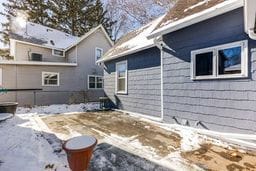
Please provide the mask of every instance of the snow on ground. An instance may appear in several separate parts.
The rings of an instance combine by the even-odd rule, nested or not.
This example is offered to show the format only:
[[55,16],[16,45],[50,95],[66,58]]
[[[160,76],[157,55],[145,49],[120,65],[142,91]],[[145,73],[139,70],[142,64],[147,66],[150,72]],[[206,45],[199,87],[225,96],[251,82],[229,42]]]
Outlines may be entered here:
[[13,115],[14,114],[5,113],[1,113],[0,116],[0,121],[3,121],[8,119],[12,117]]
[[0,122],[0,138],[1,136],[0,147],[1,151],[0,156],[0,170],[7,171],[18,171],[22,169],[27,171],[44,170],[59,170],[63,171],[68,170],[65,166],[67,162],[62,159],[66,158],[61,158],[56,155],[52,147],[49,143],[43,136],[42,132],[36,130],[40,129],[34,119],[35,116],[32,114],[27,114],[25,115],[18,115],[6,121]]
[[[18,114],[12,118],[4,121],[0,121],[0,135],[1,139],[0,144],[0,170],[9,171],[19,171],[20,169],[28,171],[40,170],[49,170],[64,171],[69,170],[67,165],[66,155],[62,148],[63,140],[73,137],[80,136],[81,134],[72,128],[72,125],[64,125],[70,134],[65,136],[59,134],[51,131],[38,115],[57,114],[72,114],[91,110],[99,109],[99,103],[88,103],[90,104],[66,105],[60,105],[40,106],[32,108],[18,108]],[[171,166],[172,170],[204,170],[194,165],[190,165],[181,157],[181,152],[187,152],[199,149],[201,144],[211,140],[211,143],[228,147],[228,145],[221,141],[217,140],[212,140],[208,137],[200,134],[193,130],[174,127],[168,127],[168,125],[151,121],[147,119],[139,119],[133,118],[133,119],[152,123],[153,125],[161,127],[179,134],[181,138],[180,146],[175,151],[164,157],[159,156],[153,146],[143,144],[142,142],[138,141],[138,136],[124,137],[114,133],[107,134],[99,130],[91,128],[94,131],[98,132],[103,138],[94,151],[94,157],[91,164],[91,170],[101,170],[108,167],[117,170],[124,168],[135,170],[137,169],[142,170],[141,168],[151,170],[162,170],[164,171]],[[146,125],[147,130],[152,126]],[[56,119],[57,115],[54,115],[52,117]],[[73,115],[63,115],[69,117]],[[78,127],[83,125],[74,125]]]
[[32,108],[18,107],[17,112],[17,114],[25,114],[29,113],[38,114],[71,114],[88,111],[97,110],[99,109],[99,103],[82,103],[80,104],[74,104],[70,105],[64,104],[59,105],[41,106],[37,106]]

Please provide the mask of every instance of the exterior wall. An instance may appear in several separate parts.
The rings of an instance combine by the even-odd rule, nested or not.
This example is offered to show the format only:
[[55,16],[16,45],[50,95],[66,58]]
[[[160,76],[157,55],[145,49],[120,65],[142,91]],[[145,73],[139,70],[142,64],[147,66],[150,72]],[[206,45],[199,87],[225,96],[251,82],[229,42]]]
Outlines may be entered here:
[[[82,80],[75,75],[81,75],[76,71],[76,67],[67,67],[61,66],[57,67],[41,66],[35,66],[13,65],[0,65],[3,70],[3,87],[7,89],[42,89],[42,91],[23,91],[3,93],[0,94],[0,102],[13,101],[17,101],[21,105],[47,105],[51,104],[74,103],[79,103],[87,101],[95,101],[94,94],[89,94],[81,82],[83,82],[86,77]],[[53,72],[59,72],[60,76],[60,86],[55,87],[51,86],[42,86],[42,71]]]
[[[169,47],[174,50],[171,52],[166,49],[163,57],[164,93],[164,120],[172,123],[176,123],[174,117],[176,118],[178,123],[183,124],[187,119],[190,126],[202,128],[202,126],[196,126],[196,121],[201,121],[207,129],[215,130],[225,132],[255,133],[256,129],[256,75],[255,71],[256,61],[256,41],[250,40],[244,30],[243,9],[241,8],[183,29],[164,36],[164,40]],[[241,79],[208,80],[194,81],[190,79],[190,75],[191,51],[194,50],[233,42],[242,40],[249,40],[249,78]]]
[[[42,66],[20,65],[0,65],[3,70],[3,87],[7,89],[42,89],[42,91],[27,91],[9,92],[6,94],[0,93],[0,102],[7,101],[18,101],[20,105],[47,105],[52,104],[75,103],[79,103],[89,101],[98,101],[99,97],[104,95],[104,89],[94,90],[89,90],[87,86],[88,84],[88,75],[103,75],[103,69],[95,64],[95,47],[100,47],[107,51],[111,46],[105,37],[102,31],[98,31],[93,34],[84,40],[76,47],[71,49],[68,53],[68,58],[72,59],[77,52],[78,63],[78,67],[60,66]],[[60,85],[56,87],[48,86],[42,86],[42,71],[51,72],[58,72],[60,75]],[[24,48],[19,49],[17,46],[20,52],[22,50],[23,53],[20,54],[20,59],[24,58],[25,52]],[[45,54],[52,52],[45,52]]]
[[45,48],[31,45],[21,43],[17,42],[16,41],[16,45],[15,60],[18,61],[29,61],[32,52],[33,53],[37,53],[42,54],[42,61],[47,62],[67,62],[67,59],[64,57],[53,56],[52,53],[52,49]]
[[[104,82],[105,85],[104,88],[106,94],[112,101],[114,106],[120,109],[128,111],[147,115],[160,117],[161,113],[161,105],[160,90],[161,86],[160,79],[160,51],[156,48],[152,48],[147,50],[134,54],[126,56],[122,58],[105,63]],[[116,73],[116,62],[124,61],[122,60],[127,60],[128,74],[128,93],[125,95],[117,94],[115,93]]]

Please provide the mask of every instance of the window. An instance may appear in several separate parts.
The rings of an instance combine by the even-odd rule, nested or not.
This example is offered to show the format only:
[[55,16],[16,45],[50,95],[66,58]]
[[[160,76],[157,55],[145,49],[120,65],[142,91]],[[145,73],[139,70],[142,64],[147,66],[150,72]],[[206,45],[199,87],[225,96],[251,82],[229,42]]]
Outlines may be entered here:
[[100,59],[103,55],[103,49],[96,47],[95,50],[95,59],[96,61]]
[[239,41],[241,42],[236,42],[218,46],[213,47],[194,51],[192,51],[191,62],[192,60],[191,71],[191,75],[192,79],[206,79],[229,78],[239,78],[248,76],[248,48],[247,50],[248,42],[246,41]]
[[42,72],[42,86],[59,86],[59,73],[49,72]]
[[2,68],[0,68],[0,86],[4,85],[3,84],[3,81]]
[[127,94],[127,61],[121,61],[123,62],[118,62],[116,65],[116,93],[121,94]]
[[53,49],[52,51],[52,55],[55,56],[64,57],[64,51],[60,50]]
[[102,76],[97,76],[89,75],[88,78],[88,82],[89,86],[88,84],[89,89],[102,89],[103,87],[103,80]]

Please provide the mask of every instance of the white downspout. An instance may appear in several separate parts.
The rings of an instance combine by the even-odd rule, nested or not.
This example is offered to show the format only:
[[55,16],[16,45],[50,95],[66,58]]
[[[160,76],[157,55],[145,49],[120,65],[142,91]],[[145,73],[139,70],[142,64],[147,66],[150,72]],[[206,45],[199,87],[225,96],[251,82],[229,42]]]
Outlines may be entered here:
[[163,87],[163,78],[164,80],[163,75],[163,58],[164,54],[163,47],[166,45],[164,44],[162,39],[163,39],[161,35],[160,37],[158,37],[154,39],[154,43],[156,46],[160,51],[160,75],[161,79],[160,84],[161,84],[160,89],[160,95],[161,107],[160,111],[161,109],[161,116],[160,118],[162,122],[164,119],[164,103],[163,90],[164,92]]
[[[244,3],[244,16],[245,28],[245,32],[247,32],[249,37],[254,40],[256,40],[256,37],[255,28],[254,29],[252,23],[249,23],[252,18],[252,16],[253,15],[253,17],[254,15],[254,21],[253,19],[254,25],[256,27],[256,10],[254,10],[255,0],[245,0]],[[253,11],[251,11],[252,9],[253,7]],[[252,15],[252,13],[255,13],[253,14]]]
[[248,32],[249,37],[254,40],[256,40],[256,32],[255,34],[254,29],[250,29]]
[[164,118],[164,105],[163,90],[164,92],[163,87],[163,59],[164,53],[163,48],[160,48],[160,54],[161,54],[160,58],[161,72],[161,118],[162,122]]

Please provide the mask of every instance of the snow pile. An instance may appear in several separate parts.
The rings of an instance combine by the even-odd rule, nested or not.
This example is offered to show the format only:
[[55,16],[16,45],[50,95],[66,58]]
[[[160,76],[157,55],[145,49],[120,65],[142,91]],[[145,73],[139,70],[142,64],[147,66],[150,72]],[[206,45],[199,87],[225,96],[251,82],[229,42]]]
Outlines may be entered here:
[[12,115],[14,114],[7,113],[0,113],[0,122],[8,119],[14,116]]
[[73,113],[71,114],[82,112],[90,111],[94,110],[98,110],[99,108],[99,103],[80,103],[82,104],[77,104],[69,105],[65,104],[59,105],[41,106],[38,106],[31,108],[18,107],[17,112],[15,113],[20,114],[32,113],[37,114],[66,114]]
[[186,151],[191,151],[199,149],[201,144],[206,141],[207,137],[199,134],[197,132],[187,129],[180,129],[178,132],[181,137],[182,137],[181,144],[181,151],[188,152]]

